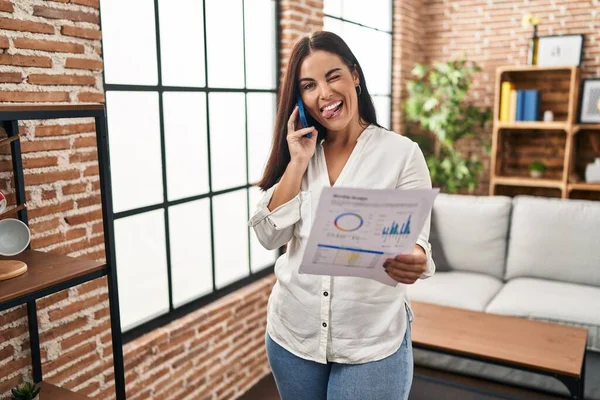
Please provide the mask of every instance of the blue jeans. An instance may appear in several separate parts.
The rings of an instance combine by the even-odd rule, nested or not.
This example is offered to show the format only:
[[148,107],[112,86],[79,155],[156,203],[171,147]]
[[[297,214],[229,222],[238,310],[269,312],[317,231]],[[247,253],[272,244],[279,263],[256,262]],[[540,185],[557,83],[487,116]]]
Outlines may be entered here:
[[410,322],[407,321],[407,330],[401,346],[395,353],[381,360],[360,364],[343,364],[331,362],[323,364],[303,359],[292,354],[273,341],[270,336],[266,334],[266,346],[268,358],[278,390],[282,400],[404,400],[408,399],[413,377],[413,356],[410,329]]

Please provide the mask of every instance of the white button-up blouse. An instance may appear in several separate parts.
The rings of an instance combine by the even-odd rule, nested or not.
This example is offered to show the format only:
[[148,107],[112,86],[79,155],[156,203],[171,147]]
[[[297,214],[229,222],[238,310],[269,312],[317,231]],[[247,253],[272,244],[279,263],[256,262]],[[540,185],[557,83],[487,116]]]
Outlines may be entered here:
[[[278,258],[275,267],[276,283],[269,298],[267,314],[267,332],[274,341],[296,356],[321,363],[331,362],[357,364],[383,359],[397,351],[401,345],[407,326],[407,285],[390,286],[366,278],[320,276],[304,274],[298,272],[322,188],[330,185],[322,143],[318,143],[315,152],[302,179],[301,191],[292,199],[271,212],[267,207],[276,186],[266,191],[249,223],[254,229],[261,244],[268,249],[276,249],[288,243],[287,252]],[[431,181],[424,157],[418,145],[409,139],[371,124],[360,135],[353,151],[334,185],[338,187],[385,189],[416,189],[431,188]],[[428,241],[430,226],[429,216],[416,243],[425,249],[428,258],[427,269],[422,278],[431,276],[435,270]]]

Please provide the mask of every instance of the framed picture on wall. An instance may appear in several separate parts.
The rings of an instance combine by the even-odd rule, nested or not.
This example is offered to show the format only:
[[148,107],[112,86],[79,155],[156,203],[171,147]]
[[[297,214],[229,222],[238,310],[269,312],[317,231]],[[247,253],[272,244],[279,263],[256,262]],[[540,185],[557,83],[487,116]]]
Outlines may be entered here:
[[595,78],[593,79],[586,79],[582,81],[579,108],[579,123],[600,123],[600,78]]
[[537,65],[542,67],[549,66],[579,66],[582,60],[583,52],[584,34],[579,35],[567,35],[545,36],[539,37],[537,61]]

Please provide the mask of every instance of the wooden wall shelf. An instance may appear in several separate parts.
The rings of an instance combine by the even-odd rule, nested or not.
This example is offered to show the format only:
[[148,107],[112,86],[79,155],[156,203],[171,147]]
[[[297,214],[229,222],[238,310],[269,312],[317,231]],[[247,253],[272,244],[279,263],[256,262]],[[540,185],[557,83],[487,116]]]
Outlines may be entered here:
[[494,177],[493,181],[495,185],[517,186],[530,187],[537,187],[550,188],[563,189],[564,185],[562,181],[558,180],[544,179],[531,178],[521,177],[504,177],[498,176]]
[[599,191],[600,193],[600,183],[592,183],[582,182],[580,183],[572,183],[568,185],[568,190],[569,192],[574,190],[591,191]]
[[[600,184],[592,184],[583,182],[569,183],[569,177],[574,175],[583,180],[582,171],[591,157],[586,135],[575,135],[582,131],[600,131],[600,124],[580,124],[576,122],[580,83],[580,72],[578,67],[541,67],[526,65],[499,67],[496,72],[492,149],[490,164],[490,195],[526,195],[557,196],[559,193],[561,198],[576,198],[581,195],[589,199],[600,200]],[[537,89],[541,91],[540,111],[553,110],[555,122],[533,121],[504,122],[499,119],[501,87],[505,81],[513,82],[517,89]],[[546,163],[548,169],[542,179],[535,179],[524,176],[528,171],[528,164],[534,160],[539,160]]]
[[573,128],[573,132],[574,134],[580,131],[585,130],[600,130],[600,124],[575,124]]
[[21,276],[0,284],[0,302],[2,308],[10,308],[12,301],[25,296],[40,292],[57,285],[97,272],[102,276],[106,267],[105,263],[41,252],[33,250],[27,250],[16,256],[8,257],[0,256],[0,260],[17,260],[25,262],[28,266],[28,272]]
[[573,71],[579,68],[575,66],[553,66],[543,67],[531,65],[515,65],[513,66],[502,66],[497,68],[497,73],[501,74],[506,72],[510,73],[515,72],[541,72],[564,71]]
[[504,122],[496,121],[496,125],[498,129],[532,130],[569,130],[569,125],[565,122],[547,122],[539,121],[531,122],[527,121],[509,122]]

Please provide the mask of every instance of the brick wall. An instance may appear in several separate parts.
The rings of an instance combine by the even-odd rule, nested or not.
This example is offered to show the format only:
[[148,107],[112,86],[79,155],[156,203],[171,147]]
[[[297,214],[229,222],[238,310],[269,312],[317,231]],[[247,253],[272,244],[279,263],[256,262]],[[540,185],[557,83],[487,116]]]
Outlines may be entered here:
[[411,71],[416,63],[421,63],[425,62],[425,54],[423,50],[423,28],[425,23],[423,13],[423,0],[416,0],[412,1],[395,1],[393,8],[392,80],[392,112],[391,116],[392,124],[392,130],[398,133],[405,134],[405,125],[404,116],[402,110],[402,103],[406,97],[406,81],[411,79]]
[[323,0],[280,0],[280,10],[281,14],[280,27],[280,62],[281,72],[283,72],[287,63],[294,44],[301,36],[312,31],[323,29],[323,20],[324,16],[323,9]]

